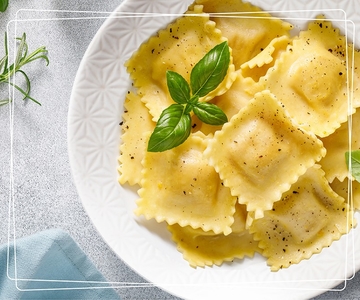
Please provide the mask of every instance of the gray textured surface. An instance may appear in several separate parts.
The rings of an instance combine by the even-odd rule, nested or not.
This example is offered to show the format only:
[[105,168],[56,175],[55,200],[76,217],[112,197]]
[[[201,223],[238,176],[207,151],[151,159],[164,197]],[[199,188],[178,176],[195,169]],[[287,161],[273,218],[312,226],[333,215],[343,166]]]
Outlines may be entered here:
[[[27,71],[33,82],[32,96],[42,102],[42,107],[20,100],[15,103],[14,126],[14,189],[16,193],[16,233],[18,237],[28,235],[47,228],[61,227],[69,232],[108,280],[112,282],[146,282],[126,266],[105,244],[92,225],[82,207],[72,180],[69,166],[66,141],[68,105],[73,82],[80,62],[91,40],[103,22],[103,19],[90,20],[37,22],[33,21],[21,24],[17,29],[19,33],[26,30],[31,50],[40,45],[47,45],[51,64],[46,68],[42,62],[37,62]],[[13,19],[20,8],[87,11],[112,11],[120,4],[121,0],[76,0],[72,1],[56,0],[10,0],[9,10],[0,15],[1,36],[6,29],[8,22]],[[9,107],[0,107],[0,130],[1,140],[0,163],[2,171],[0,181],[0,243],[7,242],[8,220],[8,208],[10,153]],[[157,288],[130,288],[117,290],[123,299],[178,299]],[[359,274],[347,284],[346,289],[340,292],[326,292],[315,299],[360,299]],[[10,22],[9,27],[10,34],[14,29],[14,23]],[[18,15],[24,19],[27,13],[23,12]],[[1,41],[0,56],[4,55]]]

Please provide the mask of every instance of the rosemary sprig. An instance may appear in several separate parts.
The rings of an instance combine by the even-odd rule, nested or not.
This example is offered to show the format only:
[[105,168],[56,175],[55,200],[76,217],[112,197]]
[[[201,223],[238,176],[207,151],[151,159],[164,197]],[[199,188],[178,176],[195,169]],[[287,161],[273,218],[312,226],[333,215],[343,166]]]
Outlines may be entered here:
[[[22,67],[36,60],[40,59],[44,59],[47,65],[49,64],[49,60],[47,56],[47,50],[45,46],[40,47],[34,51],[29,54],[28,51],[28,45],[26,41],[26,35],[24,32],[21,38],[17,38],[19,43],[14,63],[9,66],[9,55],[7,45],[7,35],[5,32],[5,56],[0,59],[0,84],[8,84],[12,86],[18,90],[23,96],[23,100],[27,99],[31,100],[37,104],[41,105],[39,102],[30,96],[31,85],[30,80],[28,76],[22,69]],[[22,74],[25,80],[26,87],[24,89],[11,82],[11,77],[17,73]],[[10,99],[4,99],[0,101],[0,106],[7,104],[12,100]]]

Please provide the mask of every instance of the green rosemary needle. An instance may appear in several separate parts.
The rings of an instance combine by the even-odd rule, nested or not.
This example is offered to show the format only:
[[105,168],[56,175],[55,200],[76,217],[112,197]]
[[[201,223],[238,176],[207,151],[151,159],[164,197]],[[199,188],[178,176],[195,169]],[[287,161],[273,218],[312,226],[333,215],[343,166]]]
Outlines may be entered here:
[[[30,53],[28,51],[28,45],[26,41],[26,35],[24,32],[21,38],[16,38],[19,42],[14,63],[9,66],[9,56],[7,44],[7,35],[5,32],[5,55],[0,60],[0,84],[8,84],[12,86],[17,90],[23,95],[23,100],[27,99],[31,100],[39,105],[41,105],[39,102],[30,96],[31,85],[30,80],[28,76],[22,69],[22,67],[36,60],[40,59],[44,59],[47,65],[49,64],[49,60],[47,56],[47,49],[43,46]],[[21,88],[21,87],[11,82],[11,78],[17,73],[21,74],[25,80],[25,88]],[[10,99],[4,99],[0,101],[0,106],[7,104],[12,100]]]

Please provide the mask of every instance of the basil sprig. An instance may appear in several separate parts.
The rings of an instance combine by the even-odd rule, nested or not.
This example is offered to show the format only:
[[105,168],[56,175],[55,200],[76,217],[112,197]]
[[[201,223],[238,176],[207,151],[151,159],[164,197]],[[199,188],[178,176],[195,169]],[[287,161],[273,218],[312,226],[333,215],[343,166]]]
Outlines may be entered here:
[[[351,172],[354,177],[356,181],[360,182],[360,150],[353,150],[355,151],[347,152],[345,153],[345,157],[348,168],[350,169],[350,162],[351,164]],[[351,157],[351,162],[350,160]]]
[[230,61],[230,51],[227,42],[223,42],[213,48],[195,65],[190,74],[190,84],[179,74],[173,71],[167,71],[166,76],[168,89],[171,97],[176,103],[163,110],[152,134],[149,140],[147,151],[152,152],[160,152],[168,150],[178,146],[184,142],[189,136],[191,132],[191,111],[203,122],[212,125],[222,125],[228,121],[227,116],[220,108],[213,104],[199,101],[200,98],[205,96],[217,88],[226,76]]

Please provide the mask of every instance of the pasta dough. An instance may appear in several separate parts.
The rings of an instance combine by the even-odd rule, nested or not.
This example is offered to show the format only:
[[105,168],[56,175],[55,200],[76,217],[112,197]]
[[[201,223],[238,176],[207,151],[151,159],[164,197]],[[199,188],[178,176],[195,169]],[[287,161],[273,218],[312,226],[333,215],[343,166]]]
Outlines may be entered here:
[[347,121],[348,111],[348,98],[350,94],[347,84],[346,55],[346,38],[339,35],[339,30],[334,29],[330,22],[319,19],[309,25],[308,30],[302,31],[276,63],[274,67],[270,69],[267,75],[261,78],[262,88],[271,90],[285,106],[293,118],[305,129],[313,132],[320,137],[326,137],[332,133],[343,123]]
[[[289,36],[293,26],[289,23],[273,17],[259,8],[247,2],[236,0],[196,0],[195,3],[203,5],[205,12],[209,13],[236,12],[236,18],[220,17],[213,15],[211,19],[216,23],[217,27],[228,40],[233,52],[235,68],[239,69],[241,65],[254,57],[262,51],[275,38],[282,36]],[[252,19],[251,17],[262,17]]]
[[118,170],[120,174],[119,181],[122,184],[128,183],[131,185],[140,184],[141,178],[142,165],[141,162],[146,152],[147,142],[146,133],[151,132],[155,126],[147,109],[139,96],[131,92],[129,92],[124,102],[124,109],[122,127],[123,132],[122,137],[122,142],[120,149],[121,154],[119,158],[119,165]]
[[[229,120],[243,108],[253,97],[257,89],[253,81],[243,77],[241,70],[237,70],[236,73],[236,78],[234,82],[227,92],[222,95],[213,98],[210,102],[216,105],[223,110],[223,111],[227,116]],[[193,118],[194,132],[199,131],[207,135],[212,134],[221,129],[223,126],[215,126],[202,123],[194,114]]]
[[[165,29],[159,31],[157,35],[152,37],[140,47],[126,63],[127,69],[135,85],[138,89],[138,94],[142,97],[142,101],[146,104],[154,121],[157,121],[162,111],[173,103],[167,88],[166,79],[166,70],[174,71],[180,74],[189,82],[190,74],[193,67],[205,54],[215,46],[227,40],[222,35],[220,30],[215,27],[215,23],[209,20],[209,16],[202,13],[202,6],[194,6],[193,11],[188,12],[192,16],[186,16],[179,18]],[[209,101],[215,96],[220,95],[226,92],[236,78],[234,71],[234,65],[230,63],[227,75],[222,83],[214,90],[201,99],[201,101]]]
[[[360,210],[360,183],[352,179],[351,186],[349,186],[349,179],[347,178],[342,181],[338,180],[340,179],[335,178],[330,184],[330,185],[335,192],[345,199],[350,206],[352,205],[352,209],[356,210]],[[351,193],[349,194],[350,189]]]
[[194,229],[188,226],[182,227],[176,224],[167,227],[172,234],[172,238],[177,245],[179,251],[183,253],[184,258],[188,261],[191,266],[196,267],[200,266],[201,267],[214,265],[220,265],[226,261],[231,261],[236,258],[242,259],[245,257],[252,257],[256,252],[261,253],[262,250],[258,247],[258,242],[254,241],[253,237],[245,227],[247,215],[246,208],[244,205],[236,204],[236,211],[234,217],[234,223],[232,226],[232,233],[226,236],[222,234],[215,234],[212,232],[205,232],[200,229]]
[[275,203],[273,208],[265,213],[265,217],[254,221],[250,227],[250,232],[254,233],[254,239],[259,241],[259,247],[263,249],[263,255],[267,258],[267,262],[270,266],[273,272],[299,262],[303,259],[307,259],[315,253],[319,253],[324,247],[329,247],[334,240],[338,240],[341,236],[349,231],[352,226],[353,220],[348,207],[343,198],[336,194],[329,186],[319,165],[315,165],[306,172],[291,188],[288,192],[283,195],[281,201]]
[[327,178],[330,183],[336,178],[340,179],[342,182],[348,175],[348,170],[346,165],[345,156],[345,152],[349,150],[349,138],[348,123],[346,122],[332,134],[327,137],[322,139],[323,143],[327,150],[327,153],[320,163],[326,173]]
[[223,185],[218,175],[213,167],[209,166],[202,154],[206,146],[202,133],[198,133],[190,136],[182,145],[162,153],[155,153],[147,152],[143,162],[143,179],[141,182],[142,187],[139,191],[140,198],[137,203],[136,215],[144,215],[147,219],[154,218],[159,222],[165,221],[171,225],[177,223],[181,226],[190,226],[194,228],[201,228],[205,231],[212,230],[216,235],[221,233],[228,235],[231,231],[231,226],[234,221],[233,217],[235,210],[236,197],[232,196],[229,189]]
[[342,124],[334,133],[327,137],[322,139],[323,143],[327,150],[326,156],[322,159],[320,163],[326,174],[327,179],[331,182],[336,178],[337,178],[341,181],[348,177],[349,173],[345,159],[345,152],[349,151],[350,145],[352,150],[360,149],[360,112],[359,110],[354,114],[352,116],[352,133],[351,135],[352,139],[350,144],[349,139],[349,131],[348,122]]
[[291,43],[291,39],[287,36],[282,36],[273,39],[265,49],[256,56],[250,60],[241,65],[242,73],[244,77],[251,78],[254,82],[254,83],[259,81],[261,77],[265,76],[269,68],[274,66],[275,62],[280,58],[282,53],[286,50],[287,46]]
[[293,183],[310,167],[325,155],[325,149],[319,139],[314,135],[297,128],[274,96],[268,90],[255,95],[253,100],[227,123],[223,127],[221,131],[216,132],[214,138],[208,142],[208,146],[204,155],[219,173],[224,185],[230,187],[232,195],[239,197],[239,203],[246,204],[248,211],[255,211],[255,218],[261,218],[265,210],[271,209],[274,202],[280,200],[282,193],[288,190]]

